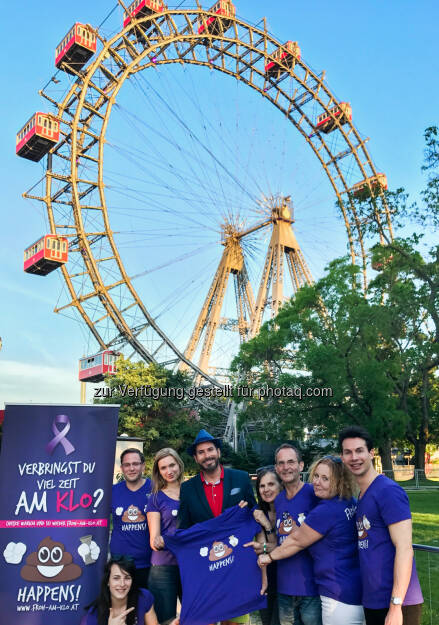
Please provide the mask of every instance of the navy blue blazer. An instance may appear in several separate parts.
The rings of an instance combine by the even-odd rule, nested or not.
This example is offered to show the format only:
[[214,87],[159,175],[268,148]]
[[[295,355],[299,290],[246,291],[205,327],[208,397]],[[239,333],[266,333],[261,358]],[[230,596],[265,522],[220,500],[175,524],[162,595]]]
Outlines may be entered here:
[[[206,497],[203,484],[199,473],[187,481],[182,483],[180,494],[180,505],[178,517],[179,525],[179,529],[186,529],[197,523],[213,518],[213,514]],[[252,486],[248,473],[239,470],[224,468],[223,497],[222,511],[237,504],[242,500],[247,501],[250,508],[254,507],[256,503]]]

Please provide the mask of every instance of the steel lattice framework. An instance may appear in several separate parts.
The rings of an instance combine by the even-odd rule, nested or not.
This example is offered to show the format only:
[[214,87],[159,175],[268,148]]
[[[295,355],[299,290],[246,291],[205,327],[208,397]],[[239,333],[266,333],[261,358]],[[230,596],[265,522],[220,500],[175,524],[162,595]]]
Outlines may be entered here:
[[[55,106],[61,122],[63,139],[49,154],[44,197],[27,192],[24,196],[43,201],[47,208],[51,232],[69,237],[69,265],[61,269],[68,289],[69,301],[55,310],[60,311],[70,307],[76,308],[101,348],[129,345],[135,353],[148,362],[183,363],[202,379],[218,384],[206,371],[192,363],[157,324],[138,295],[126,270],[115,243],[107,208],[104,179],[104,149],[107,126],[119,92],[125,82],[138,73],[158,66],[175,63],[203,66],[228,75],[252,88],[273,105],[292,123],[312,150],[329,179],[339,204],[346,230],[352,262],[361,264],[366,279],[366,258],[360,220],[350,199],[351,180],[356,182],[374,177],[377,172],[361,137],[351,122],[341,126],[330,109],[339,103],[324,81],[324,73],[317,74],[301,59],[296,59],[293,65],[277,60],[280,70],[277,76],[266,79],[264,65],[273,59],[273,53],[281,44],[263,28],[256,27],[236,18],[228,18],[225,23],[212,12],[199,10],[167,10],[162,13],[134,20],[108,41],[97,32],[101,47],[92,63],[83,71],[69,70],[77,76],[62,101],[57,102],[42,91],[42,95]],[[312,117],[324,111],[334,120],[335,128],[331,135],[316,132]],[[391,233],[390,215],[383,201],[383,212],[379,217]],[[207,27],[208,17],[217,17],[215,30]],[[349,177],[341,165],[349,160]],[[205,24],[204,33],[198,34],[198,24]]]

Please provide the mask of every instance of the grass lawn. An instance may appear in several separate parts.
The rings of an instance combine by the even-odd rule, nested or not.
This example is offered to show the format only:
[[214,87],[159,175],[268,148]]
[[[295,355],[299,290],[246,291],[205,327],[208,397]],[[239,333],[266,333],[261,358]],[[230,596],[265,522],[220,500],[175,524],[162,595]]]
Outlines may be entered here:
[[[439,491],[408,492],[413,520],[413,543],[439,547]],[[432,553],[415,551],[417,569],[424,597],[424,602],[422,625],[437,625],[439,621],[439,553]]]

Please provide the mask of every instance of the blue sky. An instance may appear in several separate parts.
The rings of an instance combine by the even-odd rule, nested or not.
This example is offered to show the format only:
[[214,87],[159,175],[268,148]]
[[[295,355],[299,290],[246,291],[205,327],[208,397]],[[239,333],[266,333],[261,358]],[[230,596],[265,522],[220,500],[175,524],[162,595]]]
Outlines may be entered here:
[[[0,256],[1,311],[0,326],[3,348],[0,354],[0,408],[3,402],[78,402],[77,358],[95,349],[80,321],[52,313],[62,290],[61,277],[55,272],[44,278],[25,274],[22,270],[22,251],[46,231],[45,213],[39,204],[22,199],[21,193],[31,187],[43,174],[43,166],[14,156],[15,134],[35,110],[47,110],[47,103],[37,94],[54,73],[54,49],[75,21],[98,25],[116,4],[110,0],[78,1],[71,3],[46,0],[42,3],[26,3],[26,18],[17,23],[15,7],[11,3],[3,9],[3,24],[16,24],[3,30],[3,50],[9,50],[8,63],[3,68],[3,97],[0,102],[3,136],[0,156],[3,193]],[[385,171],[391,188],[404,186],[414,197],[423,184],[420,168],[422,157],[424,128],[437,123],[439,45],[437,35],[439,11],[436,0],[396,0],[355,2],[338,0],[328,3],[322,0],[262,2],[243,0],[236,4],[239,17],[256,24],[265,14],[269,30],[281,42],[291,39],[300,42],[303,58],[316,71],[326,70],[326,82],[339,99],[351,102],[355,125],[364,136],[370,137],[368,148],[379,171]],[[308,150],[293,143],[286,145],[284,161],[274,146],[283,144],[282,124],[263,111],[252,95],[238,93],[232,86],[228,100],[221,100],[222,82],[200,75],[177,77],[181,91],[188,97],[193,83],[198,100],[217,129],[231,119],[240,121],[242,131],[233,148],[253,157],[252,173],[258,175],[256,159],[265,157],[252,147],[252,141],[267,145],[273,151],[279,180],[263,188],[287,193],[289,178],[279,172],[294,165],[295,178],[291,185],[297,201],[297,228],[305,254],[316,278],[329,258],[344,250],[327,242],[338,238],[338,228],[329,196]],[[147,246],[153,256],[147,257],[143,235],[120,241],[131,275],[159,265],[163,258],[184,254],[187,248],[173,249],[172,238],[159,235],[164,229],[169,233],[170,222],[163,222],[151,230]],[[135,114],[135,133],[141,126],[141,99],[127,90],[121,98],[120,119],[112,124],[111,135],[115,142],[123,140],[127,121]],[[205,281],[196,288],[204,293],[213,274],[218,255],[217,249],[208,261],[194,261],[188,268],[196,274],[205,262]],[[166,300],[171,292],[161,291],[163,280],[170,282],[167,274],[154,273],[141,287],[143,293],[153,288]],[[184,300],[168,313],[168,323],[178,327],[186,306],[189,317],[193,314]],[[122,17],[118,8],[105,25],[103,34],[114,32]],[[143,228],[140,216],[129,218],[131,231]],[[109,163],[118,169],[118,154],[109,155]],[[192,244],[204,234],[190,230]],[[185,119],[192,124],[190,107],[187,99]],[[160,78],[164,86],[174,77],[170,73]],[[119,179],[128,168],[121,160]],[[175,336],[184,343],[188,330]]]

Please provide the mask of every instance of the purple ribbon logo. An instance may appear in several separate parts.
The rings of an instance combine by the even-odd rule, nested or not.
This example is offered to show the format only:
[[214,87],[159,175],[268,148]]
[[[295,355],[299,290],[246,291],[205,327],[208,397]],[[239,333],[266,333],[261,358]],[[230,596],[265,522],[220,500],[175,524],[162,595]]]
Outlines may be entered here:
[[[70,418],[66,415],[57,415],[54,419],[52,425],[52,431],[55,436],[48,444],[46,447],[46,452],[51,455],[59,443],[63,446],[66,456],[75,451],[74,446],[67,440],[66,436],[70,429]],[[58,429],[57,425],[65,425],[65,427],[61,430]]]

